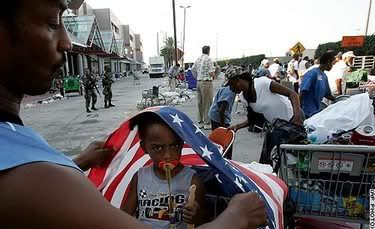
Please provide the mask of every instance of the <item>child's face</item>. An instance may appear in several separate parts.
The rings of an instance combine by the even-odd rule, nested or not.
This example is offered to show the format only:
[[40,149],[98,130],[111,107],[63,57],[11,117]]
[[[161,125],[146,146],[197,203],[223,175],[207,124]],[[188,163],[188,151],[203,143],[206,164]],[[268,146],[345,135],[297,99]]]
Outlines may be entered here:
[[152,160],[155,165],[159,165],[160,162],[171,162],[176,160],[179,161],[181,157],[181,153],[183,146],[183,141],[175,135],[175,134],[170,128],[165,125],[157,123],[159,124],[153,124],[147,128],[145,136],[141,145],[144,151],[149,154]]

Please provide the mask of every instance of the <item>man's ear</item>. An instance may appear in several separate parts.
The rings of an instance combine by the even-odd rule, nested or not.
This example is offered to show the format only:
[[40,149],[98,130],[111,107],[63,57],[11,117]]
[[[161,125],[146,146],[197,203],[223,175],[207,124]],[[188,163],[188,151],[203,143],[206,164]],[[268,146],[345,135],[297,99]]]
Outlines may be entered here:
[[140,145],[145,154],[148,154],[146,150],[146,149],[145,145],[144,140],[140,140]]

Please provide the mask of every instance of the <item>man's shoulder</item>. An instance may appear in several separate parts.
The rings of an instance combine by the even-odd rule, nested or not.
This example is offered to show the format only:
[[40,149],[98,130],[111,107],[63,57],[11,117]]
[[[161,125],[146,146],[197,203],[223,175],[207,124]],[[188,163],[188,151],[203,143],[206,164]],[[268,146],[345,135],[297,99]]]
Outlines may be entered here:
[[305,73],[304,77],[308,76],[309,77],[316,76],[321,73],[321,72],[318,67],[314,68],[313,68]]
[[259,84],[257,85],[262,84],[266,84],[271,82],[272,80],[265,76],[263,76],[261,77],[255,78],[254,80],[254,84]]

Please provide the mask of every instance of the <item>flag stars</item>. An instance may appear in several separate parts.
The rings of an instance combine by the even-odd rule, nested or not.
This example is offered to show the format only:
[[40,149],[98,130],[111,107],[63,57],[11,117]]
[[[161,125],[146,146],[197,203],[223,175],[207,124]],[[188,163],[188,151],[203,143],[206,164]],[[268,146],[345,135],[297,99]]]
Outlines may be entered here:
[[239,180],[240,181],[245,183],[245,184],[249,183],[245,180],[247,179],[244,179],[244,177],[236,174],[236,176]]
[[244,190],[243,186],[237,176],[234,181],[235,184],[244,192],[246,191]]
[[239,170],[233,166],[231,164],[231,167],[234,171],[239,172]]
[[176,112],[176,115],[170,115],[173,119],[173,123],[178,123],[179,126],[182,127],[182,124],[180,123],[185,122],[183,120],[179,118],[178,114]]
[[213,152],[209,151],[207,147],[207,146],[206,144],[204,148],[202,147],[199,148],[201,149],[203,153],[202,152],[202,157],[208,157],[210,161],[211,159],[212,161],[211,154],[212,156]]
[[196,128],[195,133],[195,134],[202,133],[200,134],[205,135],[202,131],[197,125],[193,124]]
[[219,183],[223,183],[219,178],[219,174],[216,174],[215,176]]

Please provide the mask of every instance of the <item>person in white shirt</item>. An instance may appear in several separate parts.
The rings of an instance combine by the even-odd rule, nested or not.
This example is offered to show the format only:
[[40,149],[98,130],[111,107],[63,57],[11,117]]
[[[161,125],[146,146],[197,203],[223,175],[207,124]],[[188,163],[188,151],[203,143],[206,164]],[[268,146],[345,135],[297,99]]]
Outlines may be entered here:
[[[250,125],[254,121],[254,116],[256,113],[263,114],[264,118],[270,123],[278,119],[284,120],[292,123],[298,126],[302,125],[302,119],[299,99],[297,93],[290,89],[266,77],[262,77],[253,79],[248,71],[243,71],[238,67],[232,67],[227,70],[226,74],[228,81],[224,84],[229,86],[232,91],[240,95],[241,101],[247,104],[247,120],[239,124],[227,127],[235,132]],[[268,163],[273,164],[270,160],[271,149],[273,148],[271,142],[275,142],[273,138],[272,133],[270,133],[269,137],[265,137],[261,156],[260,163]]]
[[310,67],[309,60],[308,56],[305,56],[300,62],[298,66],[298,74],[301,79],[303,78],[303,76],[306,72],[309,67]]
[[282,68],[280,64],[280,62],[278,58],[276,58],[273,60],[273,64],[270,65],[269,70],[271,74],[271,78],[276,80],[276,81],[280,80]]
[[299,90],[299,84],[300,80],[298,75],[299,59],[299,54],[293,54],[293,56],[292,60],[289,61],[287,70],[288,78],[289,81],[293,82],[294,89],[297,94]]
[[331,70],[328,74],[328,78],[331,90],[333,95],[340,95],[345,94],[346,88],[346,75],[348,74],[350,67],[352,64],[355,56],[352,50],[347,52],[343,54],[339,52],[336,56],[336,62],[333,66]]

